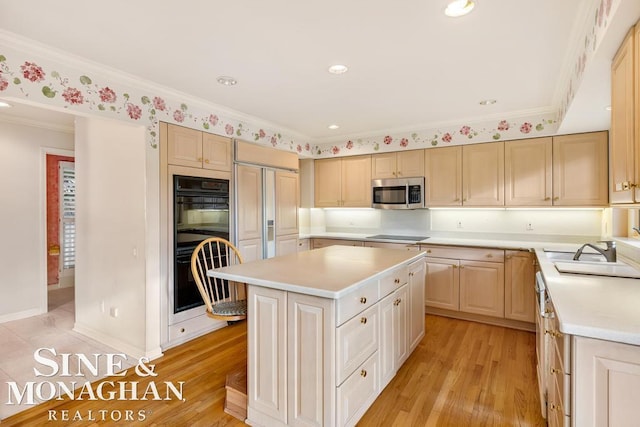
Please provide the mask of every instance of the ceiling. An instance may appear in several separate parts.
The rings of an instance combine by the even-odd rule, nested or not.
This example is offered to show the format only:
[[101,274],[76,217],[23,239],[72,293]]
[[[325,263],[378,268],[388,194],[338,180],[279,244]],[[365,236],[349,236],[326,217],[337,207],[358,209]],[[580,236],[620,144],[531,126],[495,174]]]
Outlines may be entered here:
[[[567,72],[573,65],[584,0],[479,0],[476,9],[465,17],[453,19],[442,14],[447,0],[327,0],[311,2],[294,2],[285,0],[220,2],[216,0],[194,0],[180,3],[156,0],[116,0],[88,3],[84,0],[53,2],[46,0],[3,0],[0,6],[0,28],[204,100],[262,119],[319,143],[391,131],[432,128],[447,123],[473,122],[497,117],[558,111]],[[600,58],[601,70],[585,74],[588,90],[580,91],[567,115],[567,129],[574,131],[608,128],[609,113],[602,108],[609,103],[608,80],[608,64],[627,28],[621,26]],[[341,75],[329,74],[326,68],[337,63],[348,65],[350,71]],[[635,0],[621,0],[633,9],[626,19],[632,24],[640,14]],[[239,81],[235,86],[222,86],[215,81],[220,75],[231,75]],[[497,104],[485,106],[479,104],[482,99],[497,99]],[[329,124],[339,124],[338,130],[327,129]]]

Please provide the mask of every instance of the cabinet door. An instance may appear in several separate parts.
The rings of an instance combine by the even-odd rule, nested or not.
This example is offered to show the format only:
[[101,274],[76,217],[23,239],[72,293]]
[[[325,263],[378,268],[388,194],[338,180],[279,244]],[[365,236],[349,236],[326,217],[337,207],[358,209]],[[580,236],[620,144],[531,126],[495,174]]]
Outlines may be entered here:
[[371,207],[371,156],[365,156],[346,157],[342,159],[341,177],[342,189],[341,206],[348,207]]
[[395,294],[391,293],[385,298],[381,300],[379,304],[380,316],[380,326],[379,330],[380,336],[379,340],[380,344],[379,350],[380,358],[380,381],[379,390],[384,389],[395,375],[398,367],[396,364],[394,332],[395,328],[394,323],[394,315],[395,309],[394,302],[396,298]]
[[412,150],[410,151],[396,152],[397,157],[396,161],[397,175],[399,177],[421,177],[425,175],[424,160],[423,150]]
[[290,254],[298,252],[298,234],[286,236],[276,236],[276,256],[281,256]]
[[248,318],[248,378],[252,379],[248,383],[248,419],[261,420],[266,415],[276,420],[286,424],[287,420],[287,375],[283,375],[287,369],[287,292],[248,285],[248,312],[252,314]]
[[208,133],[203,133],[202,138],[202,146],[203,168],[225,171],[231,171],[232,160],[231,151],[231,139]]
[[507,251],[505,265],[505,318],[534,323],[535,293],[535,265],[534,267],[535,257],[532,253],[524,251]]
[[243,262],[248,262],[263,259],[263,254],[262,239],[249,239],[247,240],[240,240],[238,243],[238,248],[243,258]]
[[634,203],[634,189],[630,184],[639,182],[634,180],[634,166],[635,162],[634,149],[635,128],[634,123],[634,42],[632,29],[627,35],[615,56],[612,63],[611,74],[611,123],[610,146],[611,186],[610,191],[611,203]]
[[579,337],[573,337],[574,370],[571,375],[573,382],[572,392],[576,394],[573,400],[575,405],[572,411],[575,426],[637,426],[640,416],[640,347],[636,346],[612,342]]
[[315,207],[336,207],[340,206],[341,200],[341,181],[342,177],[341,168],[341,159],[321,159],[314,162],[314,201]]
[[393,178],[397,177],[397,165],[396,167],[397,156],[395,152],[390,153],[384,153],[372,155],[371,162],[372,160],[372,179],[382,179]]
[[297,173],[277,170],[275,174],[276,221],[276,236],[290,235],[298,233],[298,219],[299,197],[299,182]]
[[554,190],[553,205],[558,206],[604,206],[608,204],[608,154],[607,131],[553,137],[553,178]]
[[640,56],[640,24],[636,23],[634,30],[634,71],[635,90],[634,97],[634,119],[635,127],[634,150],[634,162],[635,168],[634,183],[636,183],[634,201],[640,201],[640,82]]
[[489,143],[469,145],[463,146],[463,205],[468,206],[504,206],[504,142],[496,142],[494,143]]
[[504,317],[504,264],[491,262],[472,261],[460,260],[460,311],[497,317]]
[[203,160],[203,153],[202,149],[203,133],[199,131],[176,125],[167,124],[168,158],[168,163],[174,165],[202,168]]
[[310,250],[311,248],[311,243],[310,239],[306,238],[302,239],[299,239],[298,242],[298,246],[297,251],[303,251]]
[[258,239],[262,239],[262,219],[263,215],[262,198],[262,172],[261,168],[244,165],[237,165],[237,194],[238,200],[237,205],[241,208],[237,209],[238,227],[238,240]]
[[417,346],[424,336],[425,330],[425,306],[424,308],[425,292],[426,260],[422,259],[409,265],[409,312],[409,352],[411,353]]
[[394,340],[395,362],[397,367],[401,366],[406,360],[409,354],[409,327],[408,322],[409,310],[408,285],[405,284],[394,292],[395,299],[394,302]]
[[432,307],[458,311],[460,307],[459,304],[459,278],[458,269],[459,261],[452,259],[426,258],[425,305]]
[[426,175],[425,192],[426,206],[462,206],[462,146],[449,147],[430,149],[425,149],[425,177]]
[[294,293],[288,293],[287,308],[287,370],[288,394],[287,399],[288,415],[287,426],[318,426],[332,425],[335,414],[335,390],[336,384],[330,377],[332,373],[333,359],[335,352],[335,329],[333,324],[335,316],[335,304],[333,300]]
[[551,206],[552,202],[552,137],[511,141],[505,142],[505,206]]

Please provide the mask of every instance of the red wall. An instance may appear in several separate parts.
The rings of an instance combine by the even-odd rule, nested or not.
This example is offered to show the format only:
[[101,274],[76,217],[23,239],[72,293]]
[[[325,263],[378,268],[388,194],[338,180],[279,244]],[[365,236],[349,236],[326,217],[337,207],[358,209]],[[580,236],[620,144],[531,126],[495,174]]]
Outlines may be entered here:
[[[48,251],[55,245],[60,246],[59,231],[59,174],[58,168],[59,162],[63,161],[74,162],[74,157],[70,157],[53,155],[46,155],[46,161],[47,175],[46,179],[47,191],[47,245]],[[59,255],[51,255],[47,254],[47,285],[54,285],[59,283]]]

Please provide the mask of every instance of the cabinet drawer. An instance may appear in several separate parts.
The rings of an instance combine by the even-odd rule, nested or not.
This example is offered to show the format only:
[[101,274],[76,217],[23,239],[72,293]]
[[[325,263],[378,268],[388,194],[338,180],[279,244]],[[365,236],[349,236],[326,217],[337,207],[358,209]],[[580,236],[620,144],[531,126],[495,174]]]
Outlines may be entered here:
[[337,426],[352,426],[366,411],[370,405],[375,399],[378,393],[377,387],[378,381],[378,353],[376,352],[351,375],[341,386],[337,388]]
[[337,384],[341,384],[360,365],[372,354],[378,349],[378,330],[379,318],[378,307],[377,305],[370,308],[351,319],[337,329],[336,360],[336,375]]
[[550,322],[550,330],[549,332],[553,346],[558,354],[558,361],[560,368],[566,374],[570,374],[570,335],[565,335],[559,331],[559,323],[557,317],[554,316]]
[[420,245],[421,249],[427,251],[427,256],[432,257],[457,259],[464,260],[481,261],[504,262],[504,250],[497,249],[481,248],[457,247],[433,245]]
[[408,266],[405,266],[383,277],[379,281],[379,295],[381,299],[393,292],[398,288],[408,282]]
[[337,300],[336,319],[336,326],[339,326],[360,312],[370,307],[378,301],[378,281],[376,280],[368,283],[356,290],[351,292],[348,294]]
[[557,347],[553,344],[552,349],[552,354],[549,356],[554,359],[551,363],[551,370],[550,374],[551,382],[556,382],[557,392],[556,400],[564,410],[563,415],[570,415],[570,376],[568,371],[565,371],[563,366],[561,363],[561,356],[558,351]]
[[319,238],[312,239],[312,248],[314,249],[322,248],[334,245],[351,246],[363,246],[363,242],[361,241],[341,239],[331,239]]
[[549,426],[570,427],[570,416],[568,415],[568,407],[564,406],[565,402],[562,398],[562,391],[559,386],[559,381],[551,381],[550,387],[553,391],[549,390],[549,399],[547,411],[547,420]]

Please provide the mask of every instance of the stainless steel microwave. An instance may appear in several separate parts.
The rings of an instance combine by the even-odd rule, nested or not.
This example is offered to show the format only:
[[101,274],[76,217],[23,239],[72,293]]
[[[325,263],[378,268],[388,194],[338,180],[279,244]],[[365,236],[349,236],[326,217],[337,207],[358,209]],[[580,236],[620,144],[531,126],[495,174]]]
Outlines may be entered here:
[[416,209],[425,207],[425,177],[412,177],[410,178],[376,179],[372,180],[372,207],[382,209]]

